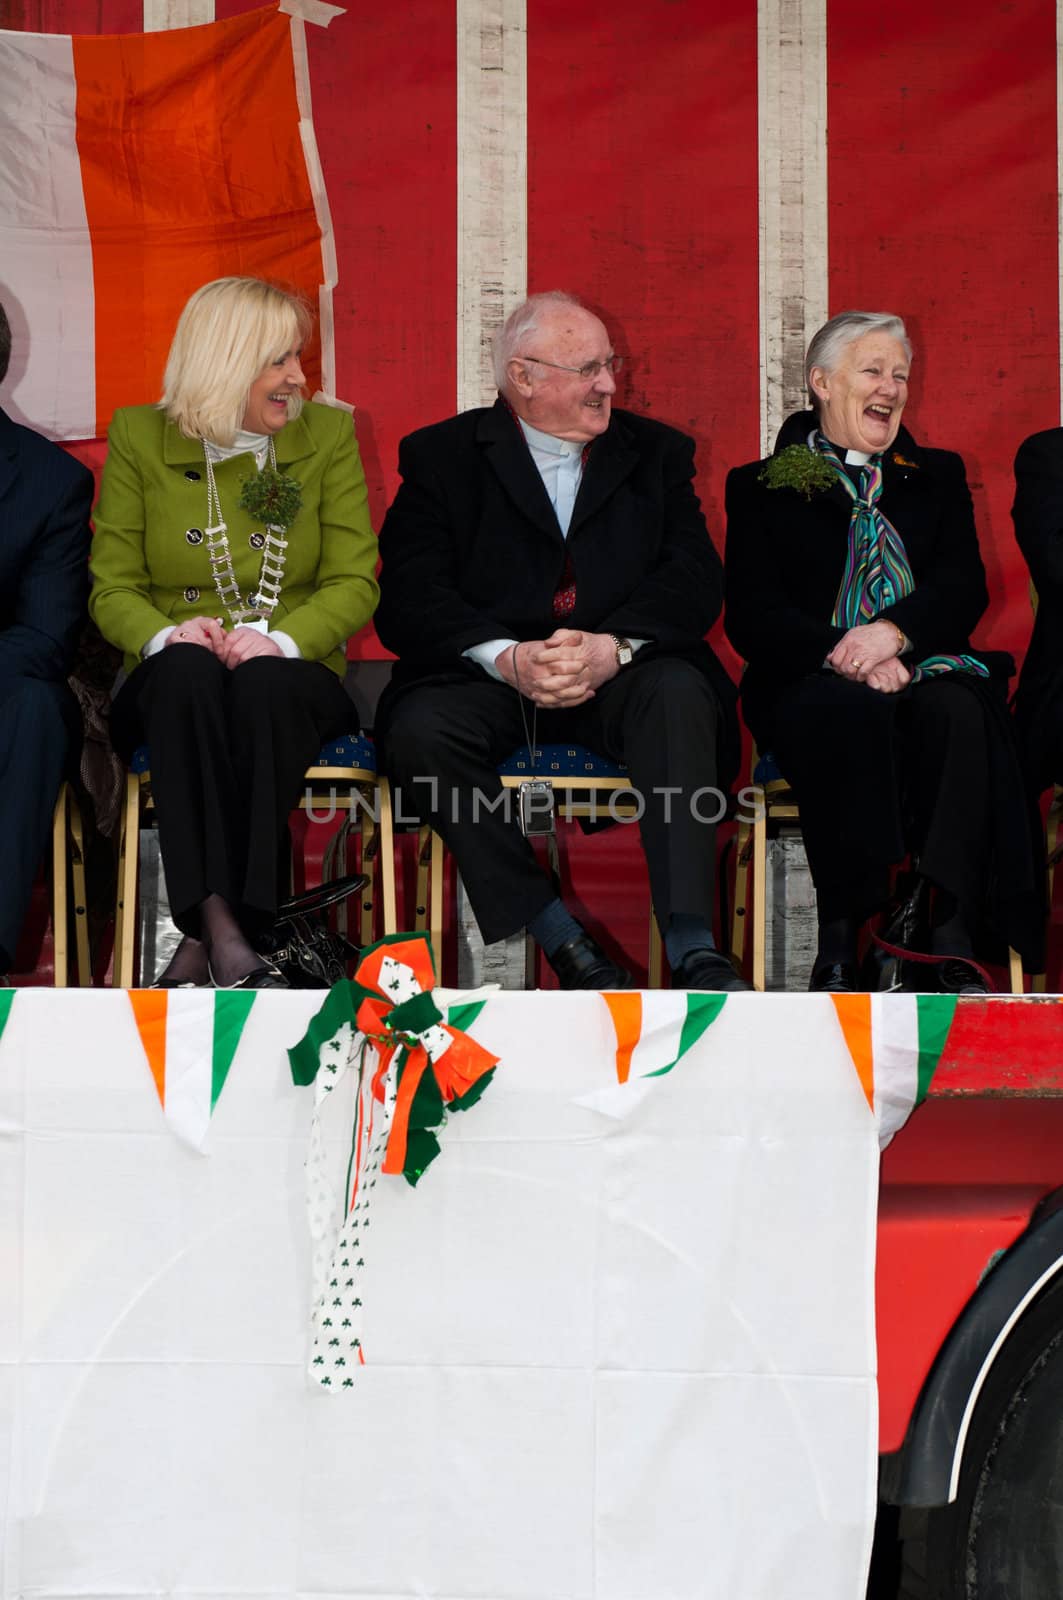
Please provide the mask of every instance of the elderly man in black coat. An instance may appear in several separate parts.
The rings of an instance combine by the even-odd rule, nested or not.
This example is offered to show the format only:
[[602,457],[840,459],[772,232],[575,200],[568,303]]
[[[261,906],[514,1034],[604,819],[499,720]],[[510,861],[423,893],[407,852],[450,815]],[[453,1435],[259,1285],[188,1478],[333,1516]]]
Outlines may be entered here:
[[399,447],[402,485],[383,525],[379,636],[399,659],[377,716],[385,763],[407,808],[428,818],[455,856],[483,937],[492,942],[526,927],[540,943],[564,988],[621,988],[630,980],[565,909],[518,826],[503,810],[496,765],[529,742],[577,742],[626,767],[646,806],[640,824],[656,913],[677,987],[720,990],[746,987],[713,944],[714,810],[701,793],[729,784],[734,742],[734,688],[703,638],[722,608],[722,572],[694,490],[694,442],[668,426],[612,407],[619,361],[602,321],[567,294],[534,295],[511,314],[495,343],[498,402],[416,432]]
[[[93,475],[57,446],[0,412],[0,974],[12,964],[35,873],[47,840],[55,801],[68,761],[80,738],[80,721],[76,702],[65,681],[77,637],[86,612]],[[8,317],[0,306],[0,383],[6,376],[12,351]]]

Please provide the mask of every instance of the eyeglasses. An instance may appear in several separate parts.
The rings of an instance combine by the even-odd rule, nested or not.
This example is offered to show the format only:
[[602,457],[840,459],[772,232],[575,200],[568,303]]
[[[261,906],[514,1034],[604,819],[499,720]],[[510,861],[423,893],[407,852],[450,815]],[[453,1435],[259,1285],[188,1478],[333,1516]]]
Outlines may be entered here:
[[603,370],[607,370],[614,376],[618,375],[624,367],[624,357],[614,354],[602,361],[591,360],[578,367],[569,366],[526,355],[519,355],[516,359],[543,365],[578,375],[581,379],[589,381],[596,379]]

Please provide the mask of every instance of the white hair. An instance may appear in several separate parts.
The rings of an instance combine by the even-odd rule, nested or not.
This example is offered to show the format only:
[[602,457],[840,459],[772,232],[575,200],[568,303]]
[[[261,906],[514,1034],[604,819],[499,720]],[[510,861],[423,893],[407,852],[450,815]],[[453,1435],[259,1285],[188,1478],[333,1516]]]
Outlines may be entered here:
[[835,370],[845,347],[872,332],[881,332],[901,343],[909,363],[912,358],[912,347],[902,318],[892,313],[849,310],[838,314],[827,321],[815,334],[809,344],[805,360],[804,375],[813,409],[818,409],[819,401],[812,388],[811,381],[812,370],[817,367],[829,374]]
[[527,337],[537,331],[544,316],[553,310],[573,307],[583,309],[580,301],[574,296],[559,289],[531,295],[515,308],[494,336],[492,343],[492,354],[494,373],[498,389],[502,391],[506,387],[508,362],[520,353],[520,346]]

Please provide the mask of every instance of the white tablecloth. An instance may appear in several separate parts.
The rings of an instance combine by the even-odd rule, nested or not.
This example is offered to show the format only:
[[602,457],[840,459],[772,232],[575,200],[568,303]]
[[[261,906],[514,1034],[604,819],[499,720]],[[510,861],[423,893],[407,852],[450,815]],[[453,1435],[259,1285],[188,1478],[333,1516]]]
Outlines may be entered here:
[[[313,1090],[292,1087],[286,1056],[322,997],[265,993],[255,1002],[212,1122],[207,1156],[190,1151],[166,1126],[125,993],[22,991],[0,1042],[0,1524],[3,1597],[261,1596],[331,1600],[855,1600],[863,1594],[876,1484],[873,1286],[877,1132],[828,996],[738,995],[670,1074],[617,1084],[611,1017],[599,995],[494,995],[472,1030],[502,1061],[480,1104],[447,1122],[441,1155],[416,1187],[383,1177],[373,1194],[373,1253],[366,1272],[365,1364],[350,1392],[330,1395],[306,1381],[310,1272],[303,1171]],[[338,1137],[333,1148],[340,1182],[347,1153]]]

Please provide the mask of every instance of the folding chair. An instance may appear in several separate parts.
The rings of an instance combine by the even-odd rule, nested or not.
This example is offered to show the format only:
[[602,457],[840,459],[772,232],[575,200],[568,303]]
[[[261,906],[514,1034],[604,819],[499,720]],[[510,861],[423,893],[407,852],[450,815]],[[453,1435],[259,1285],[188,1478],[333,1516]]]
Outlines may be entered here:
[[[370,886],[360,899],[360,943],[371,943],[377,906],[373,885],[378,884],[383,905],[382,933],[397,932],[391,795],[387,779],[377,774],[375,746],[369,736],[350,734],[325,746],[307,773],[298,806],[319,818],[322,803],[348,814],[340,830],[342,845],[333,840],[331,864],[326,855],[326,865],[339,863],[337,875],[345,873],[347,842],[357,815],[362,869],[370,879]],[[142,822],[154,812],[148,747],[136,751],[129,770],[119,838],[119,860],[112,981],[116,988],[134,986],[139,835]]]
[[[626,769],[578,745],[544,745],[534,750],[534,761],[524,747],[499,765],[498,772],[504,789],[514,790],[525,781],[550,781],[558,798],[558,816],[566,820],[597,817],[624,814],[637,815],[638,801]],[[415,925],[422,932],[427,926],[440,972],[442,968],[444,932],[443,920],[444,844],[438,835],[426,824],[419,830]],[[647,966],[649,988],[660,988],[662,971],[662,945],[656,917],[650,907]]]
[[[763,992],[766,984],[767,882],[767,845],[769,829],[781,823],[800,824],[799,807],[787,780],[782,776],[770,752],[759,758],[754,750],[751,782],[753,822],[740,820],[736,840],[736,874],[732,929],[732,953],[743,967],[747,933],[747,915],[750,901],[749,878],[752,874],[752,982],[754,989]],[[1021,957],[1009,947],[1009,980],[1012,994],[1023,994],[1024,986]]]

